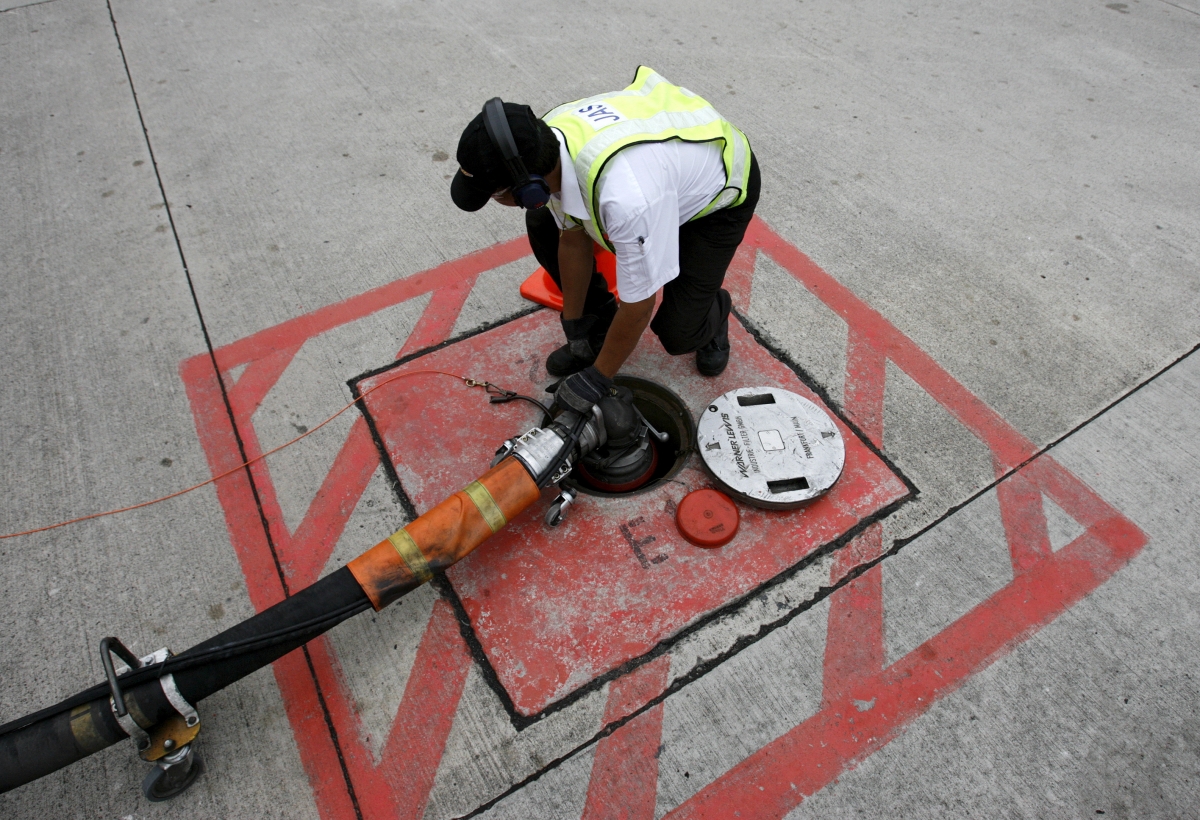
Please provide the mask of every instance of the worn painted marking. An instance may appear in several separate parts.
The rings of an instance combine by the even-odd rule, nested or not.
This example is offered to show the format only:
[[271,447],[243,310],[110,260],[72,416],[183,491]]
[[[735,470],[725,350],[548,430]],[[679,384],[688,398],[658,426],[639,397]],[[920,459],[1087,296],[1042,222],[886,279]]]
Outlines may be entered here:
[[[662,732],[663,707],[661,703],[636,717],[599,741],[593,763],[582,820],[654,820],[658,774],[658,754]],[[616,723],[662,693],[666,685],[670,666],[670,657],[662,656],[611,684],[603,720],[605,725]]]
[[[350,784],[343,778],[340,758],[347,762],[359,807],[367,817],[420,817],[412,805],[424,805],[462,690],[470,658],[449,608],[435,608],[439,629],[427,629],[417,656],[443,660],[414,665],[394,726],[411,724],[420,714],[437,718],[426,726],[425,744],[437,754],[414,756],[409,765],[427,773],[406,779],[407,787],[378,784],[370,751],[357,733],[352,696],[339,676],[336,660],[324,637],[308,644],[316,671],[315,679],[301,653],[291,653],[272,666],[319,813],[328,820],[352,820],[357,814]],[[444,342],[479,274],[529,255],[528,243],[523,236],[287,321],[217,349],[214,354],[235,415],[232,425],[210,357],[204,353],[182,361],[180,371],[209,467],[214,475],[235,468],[242,462],[234,425],[250,458],[262,453],[251,418],[306,340],[428,292],[434,294],[400,354]],[[252,470],[253,488],[244,470],[232,474],[215,485],[232,544],[240,562],[252,605],[260,612],[317,579],[380,461],[364,419],[356,419],[326,478],[294,534],[285,526],[269,471],[261,463]],[[337,735],[331,734],[324,718],[328,709]],[[401,748],[400,739],[392,737],[387,749]],[[236,382],[229,373],[245,366]],[[269,527],[264,531],[258,503]]]
[[[686,541],[677,529],[673,508],[689,490],[712,482],[694,454],[672,481],[633,496],[600,499],[582,494],[558,529],[544,527],[538,509],[517,519],[447,573],[495,675],[520,718],[529,718],[576,696],[601,677],[652,652],[692,624],[773,579],[909,492],[902,480],[843,423],[838,424],[847,451],[842,480],[802,511],[782,512],[742,508],[739,535],[719,550],[703,550]],[[540,311],[369,377],[359,384],[366,410],[418,511],[428,508],[458,488],[491,459],[495,444],[536,423],[537,411],[522,405],[483,414],[471,403],[446,404],[442,385],[431,375],[388,381],[406,370],[434,369],[460,373],[470,362],[489,360],[489,380],[525,395],[541,392],[545,377],[530,378],[530,360],[539,365],[561,341],[561,329],[552,314]],[[655,343],[640,345],[623,368],[626,373],[652,375],[679,395],[690,408],[703,407],[715,397],[744,384],[777,384],[818,403],[822,400],[734,321],[730,327],[731,363],[719,379],[701,378],[689,357],[670,357]],[[422,446],[432,437],[440,443],[434,451]]]
[[[1102,584],[1144,546],[1145,535],[1053,460],[1042,456],[1008,479],[997,490],[1014,564],[1014,581],[885,670],[875,628],[883,616],[880,592],[871,571],[834,593],[830,611],[830,633],[857,629],[868,636],[863,650],[847,651],[848,640],[828,640],[825,664],[826,697],[821,711],[747,758],[669,814],[669,818],[780,817],[900,732],[935,702]],[[471,662],[448,607],[439,602],[427,628],[379,767],[360,738],[357,718],[333,653],[323,638],[309,645],[317,676],[311,675],[302,653],[291,653],[273,667],[320,815],[328,820],[355,818],[355,805],[338,760],[343,754],[363,817],[421,817]],[[756,254],[765,253],[849,323],[845,411],[873,441],[881,442],[885,362],[894,363],[992,450],[1000,476],[1035,455],[1036,448],[882,317],[756,218],[731,266],[725,284],[743,310],[748,305]],[[287,532],[266,466],[253,470],[254,488],[242,471],[224,479],[215,487],[254,607],[260,611],[316,579],[379,461],[364,422],[357,420],[298,531]],[[402,351],[408,353],[445,340],[478,274],[528,255],[528,244],[521,237],[288,321],[217,349],[216,360],[227,386],[237,428],[251,457],[260,451],[250,418],[306,339],[426,292],[434,295]],[[207,354],[181,362],[180,372],[191,403],[201,443],[214,475],[242,463],[234,432]],[[1034,494],[1048,497],[1086,528],[1083,534],[1056,553],[1046,552]],[[629,765],[651,763],[661,728],[650,710],[625,726],[637,739],[620,748]],[[869,529],[837,557],[833,581],[877,556],[882,545]],[[593,765],[597,796],[612,778],[610,765]],[[324,721],[323,698],[335,729],[337,742]],[[270,529],[262,529],[255,489]],[[235,384],[229,371],[246,366]],[[873,708],[861,712],[856,704],[873,701]],[[409,748],[422,748],[423,755],[404,755]]]

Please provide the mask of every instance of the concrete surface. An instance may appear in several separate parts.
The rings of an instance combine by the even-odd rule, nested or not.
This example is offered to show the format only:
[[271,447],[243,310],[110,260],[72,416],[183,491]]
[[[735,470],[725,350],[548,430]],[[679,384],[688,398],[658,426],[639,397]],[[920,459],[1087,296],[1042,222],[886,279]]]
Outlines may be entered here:
[[[304,659],[257,674],[203,703],[205,775],[181,800],[148,804],[137,789],[146,767],[121,745],[0,798],[3,817],[644,817],[1106,816],[1188,817],[1198,804],[1197,575],[1190,554],[1196,522],[1200,317],[1200,6],[1189,0],[1042,4],[766,2],[747,7],[671,2],[594,6],[512,3],[51,0],[0,4],[0,340],[0,451],[6,475],[0,526],[6,533],[145,500],[210,478],[220,419],[197,408],[198,380],[215,351],[242,436],[264,451],[316,425],[351,399],[347,381],[415,350],[526,311],[515,290],[533,264],[504,243],[522,235],[519,215],[497,207],[463,215],[446,196],[459,130],[493,94],[538,108],[625,84],[640,62],[705,96],[748,133],[764,171],[760,220],[926,354],[933,365],[916,371],[891,357],[865,389],[860,327],[764,250],[739,305],[749,322],[857,424],[921,491],[866,540],[824,555],[672,647],[670,652],[522,730],[513,724],[478,662],[456,644],[442,590],[424,589],[396,608],[343,624]],[[0,722],[48,704],[98,680],[97,640],[118,634],[136,649],[184,648],[253,613],[279,583],[330,572],[404,523],[410,515],[352,411],[254,472],[262,506],[238,513],[211,486],[168,503],[0,543],[4,599]],[[1037,462],[1056,461],[1146,534],[1146,546],[1096,589],[995,653],[878,744],[860,747],[810,795],[696,808],[714,788],[776,789],[737,768],[840,698],[835,613],[870,588],[883,632],[875,669],[894,669],[1022,576],[1005,544],[1023,526],[1004,513],[1023,481],[928,384],[941,371],[1029,441]],[[1047,496],[1036,496],[1051,558],[1072,552],[1087,528]],[[467,265],[478,276],[468,290],[440,302]]]
[[[1200,684],[1191,661],[1200,650],[1200,579],[1189,557],[1197,541],[1196,478],[1200,455],[1200,421],[1193,409],[1200,394],[1200,358],[1195,354],[1052,450],[1051,454],[1137,523],[1150,538],[1147,547],[1117,577],[933,709],[922,722],[792,815],[796,818],[898,816],[918,805],[923,816],[1082,817],[1188,817],[1195,813],[1200,782]],[[935,529],[885,564],[885,582],[931,580],[952,588],[967,572],[949,570]],[[885,598],[885,608],[900,612],[889,642],[911,645],[928,626],[928,618],[889,604],[905,595],[900,588]],[[988,516],[989,499],[980,498],[957,516]]]

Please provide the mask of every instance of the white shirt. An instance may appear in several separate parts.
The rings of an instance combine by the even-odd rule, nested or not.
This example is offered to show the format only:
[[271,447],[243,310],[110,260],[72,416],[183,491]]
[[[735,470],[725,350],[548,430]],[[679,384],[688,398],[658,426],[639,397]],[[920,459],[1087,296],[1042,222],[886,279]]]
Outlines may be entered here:
[[[598,181],[599,214],[617,258],[617,284],[622,302],[637,302],[653,296],[659,288],[679,275],[678,246],[679,227],[700,212],[725,186],[726,178],[720,143],[690,143],[674,139],[667,142],[637,144],[619,151],[609,160]],[[562,135],[554,128],[559,140],[562,169],[561,192],[551,196],[550,207],[560,228],[586,224],[590,220],[583,194]]]

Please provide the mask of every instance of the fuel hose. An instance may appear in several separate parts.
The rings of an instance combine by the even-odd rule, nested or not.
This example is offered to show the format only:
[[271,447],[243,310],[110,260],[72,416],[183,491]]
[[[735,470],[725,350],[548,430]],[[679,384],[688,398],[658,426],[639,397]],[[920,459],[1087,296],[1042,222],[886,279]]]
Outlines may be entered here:
[[[540,497],[540,487],[520,460],[509,455],[480,477],[340,569],[273,606],[202,643],[164,661],[128,672],[119,679],[126,708],[136,723],[146,730],[177,714],[161,681],[169,673],[183,699],[193,705],[305,644],[345,620],[368,609],[379,610],[431,579],[433,573],[455,564]],[[0,794],[64,767],[129,737],[114,715],[109,685],[99,684],[55,705],[0,727]]]

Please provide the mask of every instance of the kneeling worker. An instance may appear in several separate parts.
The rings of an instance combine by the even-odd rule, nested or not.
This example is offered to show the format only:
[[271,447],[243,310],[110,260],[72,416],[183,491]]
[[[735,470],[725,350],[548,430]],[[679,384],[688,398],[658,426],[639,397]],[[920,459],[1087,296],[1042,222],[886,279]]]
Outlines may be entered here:
[[[464,130],[456,153],[460,167],[450,186],[453,201],[464,211],[477,211],[490,200],[526,209],[527,230],[534,255],[563,291],[562,321],[567,343],[547,359],[548,374],[566,378],[557,391],[558,402],[585,412],[604,395],[648,324],[671,356],[695,351],[699,373],[717,377],[729,360],[728,321],[731,298],[720,286],[759,200],[760,174],[745,135],[716,112],[708,102],[643,66],[629,87],[561,105],[539,120],[529,107],[492,99]],[[594,265],[593,242],[616,254],[619,305]],[[663,288],[663,302],[653,318],[656,291]]]

